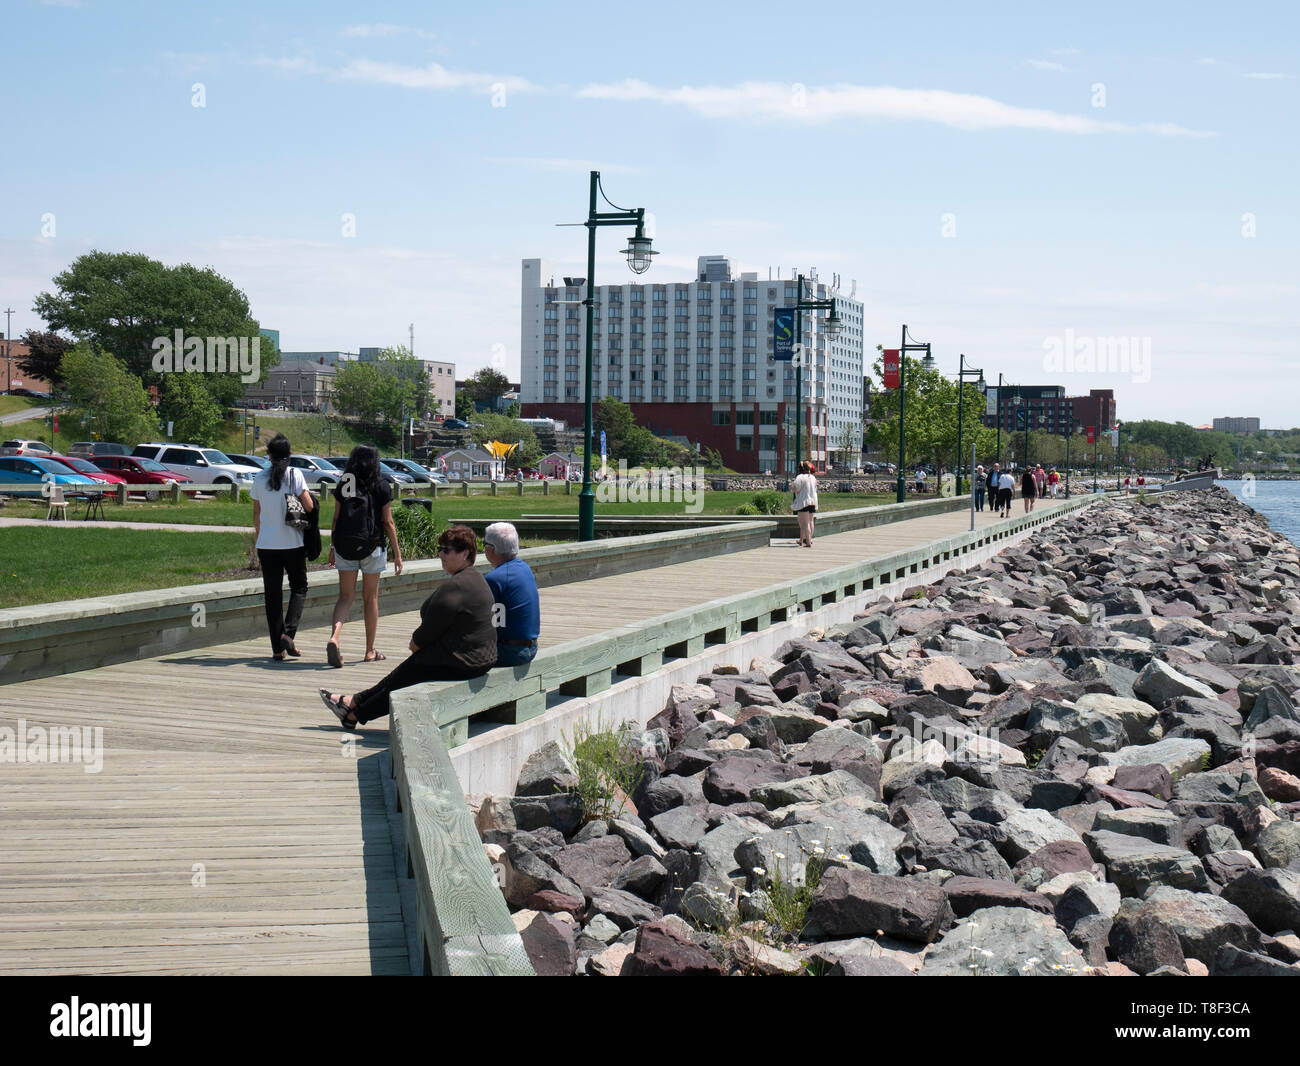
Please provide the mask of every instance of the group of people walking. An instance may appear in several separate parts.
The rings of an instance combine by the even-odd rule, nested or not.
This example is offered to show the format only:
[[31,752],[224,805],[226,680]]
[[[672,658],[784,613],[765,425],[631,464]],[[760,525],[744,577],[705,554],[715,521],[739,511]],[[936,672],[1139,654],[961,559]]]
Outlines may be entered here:
[[[975,511],[984,511],[987,499],[989,509],[1004,517],[1009,517],[1015,488],[1015,479],[1009,471],[1003,470],[1000,463],[994,463],[990,470],[981,465],[976,467],[972,488]],[[1036,500],[1043,497],[1058,498],[1061,477],[1055,468],[1047,472],[1040,464],[1032,468],[1025,468],[1020,477],[1021,496],[1025,514],[1033,511]]]
[[[511,523],[493,523],[484,531],[485,555],[492,568],[483,574],[476,568],[477,536],[471,528],[459,525],[444,529],[438,538],[438,558],[447,576],[420,607],[420,622],[408,645],[409,656],[377,684],[353,694],[320,689],[321,698],[346,730],[389,713],[389,696],[392,691],[429,681],[464,680],[482,675],[495,666],[524,665],[536,655],[540,628],[540,605],[536,583],[528,564],[518,558],[519,536]],[[301,658],[296,639],[308,591],[307,563],[320,555],[319,511],[300,471],[290,465],[291,443],[279,433],[267,444],[271,466],[256,476],[252,486],[256,548],[263,579],[266,618],[274,661]],[[328,561],[338,574],[339,590],[324,654],[330,667],[343,668],[341,634],[355,600],[358,572],[361,576],[366,663],[387,659],[377,648],[379,578],[387,570],[390,546],[396,575],[403,573],[401,550],[391,510],[391,493],[380,475],[378,451],[369,444],[355,447],[332,494],[334,501]],[[287,609],[283,600],[283,582],[287,574],[290,592]]]

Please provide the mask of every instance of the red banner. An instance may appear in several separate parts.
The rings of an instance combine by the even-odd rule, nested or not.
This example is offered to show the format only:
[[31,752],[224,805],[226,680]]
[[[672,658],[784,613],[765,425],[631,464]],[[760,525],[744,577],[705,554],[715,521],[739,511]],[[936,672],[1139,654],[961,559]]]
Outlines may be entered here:
[[885,388],[898,388],[900,384],[900,350],[884,349],[883,354],[883,376]]
[[52,423],[53,427],[53,432],[57,434],[59,431],[59,418],[57,413],[53,415]]
[[1087,443],[1091,444],[1095,442],[1095,426],[1086,426],[1086,439]]

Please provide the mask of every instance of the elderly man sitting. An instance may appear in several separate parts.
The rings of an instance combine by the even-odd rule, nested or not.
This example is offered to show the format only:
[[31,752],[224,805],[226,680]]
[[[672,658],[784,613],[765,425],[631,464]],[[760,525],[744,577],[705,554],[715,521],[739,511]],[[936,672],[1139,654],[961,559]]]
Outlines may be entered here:
[[514,666],[528,663],[535,657],[540,626],[539,596],[533,573],[527,564],[518,558],[519,543],[517,530],[512,524],[503,522],[490,524],[484,532],[485,556],[493,568],[484,575],[495,599],[494,619],[499,628],[497,632],[498,666]]

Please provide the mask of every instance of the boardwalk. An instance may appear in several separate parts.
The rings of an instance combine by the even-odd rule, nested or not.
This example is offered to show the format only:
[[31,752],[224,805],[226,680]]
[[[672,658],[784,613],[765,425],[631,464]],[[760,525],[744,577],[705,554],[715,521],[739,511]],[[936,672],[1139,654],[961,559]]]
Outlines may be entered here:
[[[362,626],[355,620],[344,633],[345,671],[329,670],[323,662],[327,628],[301,632],[302,661],[272,663],[265,638],[0,687],[0,725],[103,727],[102,772],[86,773],[81,765],[0,765],[0,973],[408,973],[409,967],[390,819],[385,803],[386,719],[351,735],[341,733],[315,693],[320,686],[353,691],[370,684],[403,655],[418,615],[412,612],[381,618],[379,646],[390,663],[361,665]],[[553,645],[699,603],[919,544],[966,529],[970,516],[958,512],[820,538],[811,551],[786,540],[758,550],[542,589],[543,645]]]

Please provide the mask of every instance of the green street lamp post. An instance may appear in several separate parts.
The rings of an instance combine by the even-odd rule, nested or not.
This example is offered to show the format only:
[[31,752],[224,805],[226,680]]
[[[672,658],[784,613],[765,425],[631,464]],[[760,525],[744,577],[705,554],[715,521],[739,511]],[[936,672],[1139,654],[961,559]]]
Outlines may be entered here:
[[918,342],[908,343],[908,330],[905,323],[902,327],[899,355],[899,395],[900,399],[899,422],[899,455],[896,486],[896,502],[902,503],[906,500],[904,423],[905,413],[905,373],[908,350],[924,351],[926,354],[921,364],[922,368],[928,370],[933,369],[934,363],[930,342]]
[[[797,279],[795,304],[782,310],[795,310],[795,327],[794,356],[796,388],[795,405],[795,447],[791,472],[797,473],[802,451],[802,429],[803,421],[802,398],[802,369],[806,361],[802,341],[802,328],[803,312],[825,310],[830,312],[825,324],[825,333],[832,337],[839,334],[842,324],[837,312],[834,296],[828,299],[804,299],[804,274],[798,274]],[[791,465],[788,456],[786,465]]]
[[[961,496],[963,492],[963,472],[962,432],[963,427],[962,410],[965,378],[969,375],[977,376],[976,385],[981,392],[985,389],[985,382],[982,369],[974,368],[968,369],[964,367],[964,354],[960,354],[959,359],[959,370],[958,385],[959,389],[958,410],[957,459],[955,467],[957,475],[956,495]],[[972,467],[972,478],[974,473]]]
[[1003,374],[999,372],[998,386],[995,404],[997,437],[997,449],[996,461],[999,465],[1001,461],[1001,435],[1002,411],[1002,396]]
[[[651,257],[657,253],[651,250],[651,239],[645,235],[645,208],[630,210],[618,208],[605,196],[598,171],[590,171],[589,217],[584,224],[588,230],[588,264],[585,299],[581,301],[586,307],[584,457],[583,484],[579,499],[579,541],[594,541],[595,495],[592,479],[593,406],[592,401],[595,286],[594,282],[596,237],[597,228],[604,226],[636,226],[624,252],[630,269],[637,274],[643,274],[651,264]],[[603,212],[598,210],[598,197],[615,210]]]

